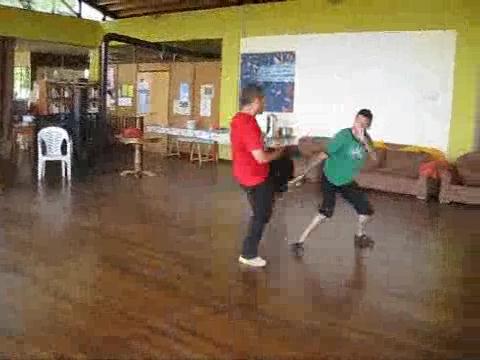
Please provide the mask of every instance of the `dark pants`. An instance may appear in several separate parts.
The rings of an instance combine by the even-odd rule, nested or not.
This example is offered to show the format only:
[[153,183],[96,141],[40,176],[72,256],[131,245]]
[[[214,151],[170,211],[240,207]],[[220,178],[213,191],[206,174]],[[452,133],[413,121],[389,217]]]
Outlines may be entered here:
[[270,162],[270,176],[272,179],[274,186],[274,192],[284,192],[288,190],[288,181],[293,178],[294,166],[293,162],[288,154],[286,154],[278,159]]
[[274,199],[274,187],[271,177],[264,182],[258,185],[250,187],[242,187],[245,191],[252,210],[252,215],[249,222],[248,231],[243,243],[242,257],[249,259],[258,256],[258,245],[262,237],[265,226],[270,220],[272,214]]
[[287,154],[281,158],[273,161],[270,164],[269,178],[259,185],[249,187],[241,186],[245,191],[253,213],[249,221],[248,231],[243,243],[242,257],[249,259],[258,256],[258,245],[262,237],[265,226],[269,221],[272,214],[274,203],[274,194],[278,192],[285,192],[288,188],[288,181],[293,175],[293,162]]
[[336,201],[336,194],[340,193],[342,197],[354,207],[358,215],[373,215],[374,212],[372,207],[368,200],[367,196],[358,186],[356,182],[354,182],[340,186],[336,186],[329,181],[325,175],[323,175],[321,184],[323,197],[323,202],[319,209],[319,213],[328,218],[332,217],[335,209]]

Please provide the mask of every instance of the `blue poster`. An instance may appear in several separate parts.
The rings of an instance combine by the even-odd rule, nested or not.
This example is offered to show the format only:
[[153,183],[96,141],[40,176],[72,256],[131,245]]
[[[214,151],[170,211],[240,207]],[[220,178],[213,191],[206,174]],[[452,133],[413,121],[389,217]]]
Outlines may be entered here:
[[265,111],[270,112],[293,112],[294,102],[295,62],[296,57],[294,52],[276,52],[272,53],[241,54],[241,76],[240,81],[242,89],[248,85],[255,84],[261,86],[265,93]]
[[189,102],[189,92],[190,94],[189,88],[189,84],[187,83],[182,82],[180,85],[179,98],[180,101],[183,102]]
[[150,113],[150,88],[148,83],[142,79],[138,82],[137,89],[138,94],[137,101],[137,113],[140,114],[146,114]]

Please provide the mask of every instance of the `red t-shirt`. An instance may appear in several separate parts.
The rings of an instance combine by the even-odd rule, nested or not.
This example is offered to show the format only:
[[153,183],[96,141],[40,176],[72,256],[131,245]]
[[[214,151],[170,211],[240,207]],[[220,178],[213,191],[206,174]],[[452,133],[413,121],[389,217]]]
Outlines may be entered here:
[[240,184],[246,186],[254,186],[263,182],[267,179],[269,171],[269,163],[261,164],[256,161],[252,154],[252,150],[263,149],[263,139],[261,131],[254,117],[248,114],[239,112],[233,118],[231,124],[231,143],[233,166],[233,175]]

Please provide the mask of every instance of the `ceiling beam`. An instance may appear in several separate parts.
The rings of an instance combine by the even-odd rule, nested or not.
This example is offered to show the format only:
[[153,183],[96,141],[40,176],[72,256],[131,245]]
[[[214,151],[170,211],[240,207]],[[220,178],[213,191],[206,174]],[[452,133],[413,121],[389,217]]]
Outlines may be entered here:
[[108,44],[112,42],[119,42],[136,46],[153,49],[162,53],[167,53],[200,58],[213,59],[219,59],[219,55],[207,52],[201,51],[197,51],[183,48],[172,45],[159,43],[154,43],[139,39],[123,35],[113,33],[109,33],[104,35],[103,42],[107,44],[107,48],[109,46]]
[[182,0],[168,0],[160,2],[157,0],[140,0],[132,1],[122,1],[124,2],[108,5],[107,8],[111,11],[116,12],[120,11],[142,9],[161,9],[168,5],[181,6]]
[[96,3],[100,6],[106,6],[112,4],[123,3],[127,3],[127,1],[125,0],[101,0]]
[[210,9],[224,7],[238,5],[245,3],[245,1],[235,0],[228,0],[228,2],[220,0],[184,0],[179,3],[170,5],[151,7],[146,7],[138,8],[130,10],[122,11],[117,12],[119,18],[122,18],[136,16],[140,16],[150,14],[161,14],[173,12],[193,11],[194,10]]
[[[145,0],[97,0],[98,5],[101,6],[117,5],[122,4],[126,5],[129,4],[136,3],[140,5],[145,3]],[[154,0],[155,4],[161,5],[166,3],[170,3],[175,2],[180,4],[181,0]]]
[[249,4],[258,4],[272,2],[281,2],[286,0],[80,0],[113,18],[121,18],[160,14],[165,14],[175,12],[192,11],[196,10],[220,8],[220,7],[239,6]]

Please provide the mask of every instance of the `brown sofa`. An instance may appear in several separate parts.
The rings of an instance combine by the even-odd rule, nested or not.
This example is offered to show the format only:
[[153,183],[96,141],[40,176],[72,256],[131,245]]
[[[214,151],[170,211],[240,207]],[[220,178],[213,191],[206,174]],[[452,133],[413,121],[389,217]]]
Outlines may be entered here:
[[[325,151],[329,140],[329,138],[325,137],[304,137],[299,140],[298,149],[301,156],[297,158],[294,158],[294,176],[297,176],[303,173],[308,165],[313,159],[313,157],[320,152]],[[322,169],[321,165],[316,167],[306,174],[306,180],[309,182],[317,182],[321,179],[322,173]]]
[[441,185],[439,199],[441,203],[446,203],[455,202],[469,204],[480,204],[480,151],[468,153],[458,158],[453,166],[449,169],[445,169],[441,171]]
[[[385,144],[389,149],[377,149],[377,162],[369,158],[356,180],[359,185],[364,188],[373,189],[388,192],[413,195],[420,199],[427,199],[438,194],[438,181],[419,175],[419,168],[421,164],[433,160],[429,154],[424,153],[401,151],[397,150],[406,145],[390,144]],[[296,167],[295,172],[296,175],[301,174],[313,156],[319,152],[324,151],[329,140],[328,138],[302,138],[299,142],[298,148],[302,158],[294,162]],[[306,180],[310,182],[316,182],[322,177],[322,167],[318,166],[307,175]]]

